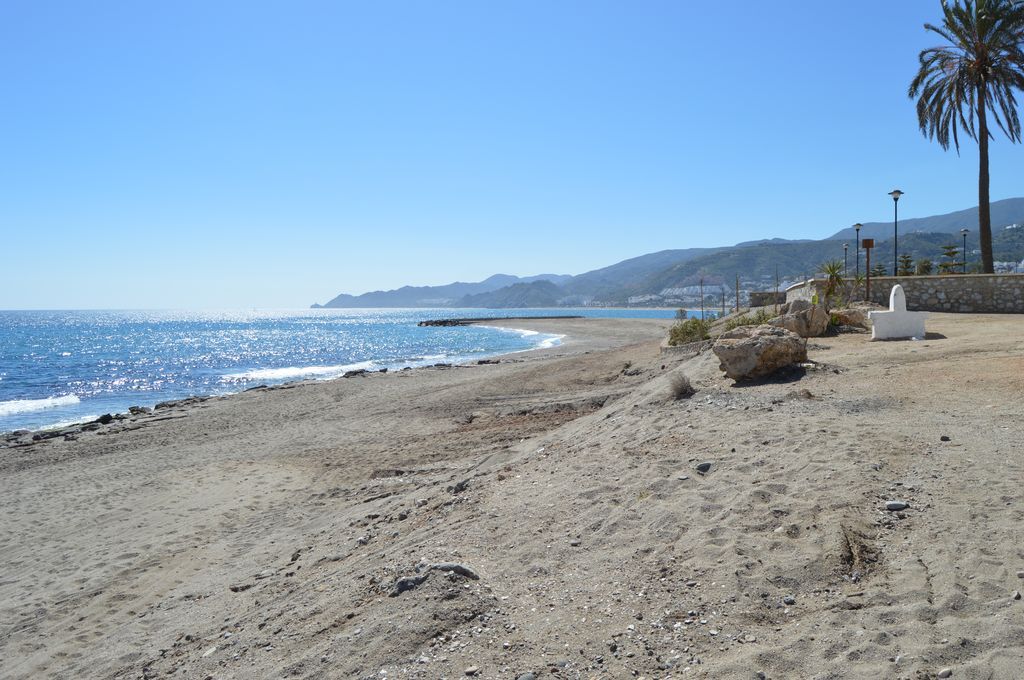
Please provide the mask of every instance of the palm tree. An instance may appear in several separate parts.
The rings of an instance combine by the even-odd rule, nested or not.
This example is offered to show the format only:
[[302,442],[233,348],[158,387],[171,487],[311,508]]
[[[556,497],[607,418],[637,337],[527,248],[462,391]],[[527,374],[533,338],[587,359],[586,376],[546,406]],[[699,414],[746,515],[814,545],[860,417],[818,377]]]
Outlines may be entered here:
[[920,130],[929,138],[935,138],[944,149],[949,149],[950,138],[959,154],[959,130],[979,143],[979,232],[984,272],[993,273],[993,265],[989,187],[988,143],[991,138],[988,114],[1012,142],[1021,142],[1021,127],[1013,90],[1024,90],[1024,3],[1017,0],[942,0],[943,22],[941,27],[925,23],[925,29],[941,36],[948,44],[923,50],[919,53],[920,70],[909,87],[908,96],[916,99]]
[[824,262],[819,267],[820,271],[825,274],[826,280],[823,303],[826,309],[830,307],[832,299],[843,285],[844,261],[836,259]]

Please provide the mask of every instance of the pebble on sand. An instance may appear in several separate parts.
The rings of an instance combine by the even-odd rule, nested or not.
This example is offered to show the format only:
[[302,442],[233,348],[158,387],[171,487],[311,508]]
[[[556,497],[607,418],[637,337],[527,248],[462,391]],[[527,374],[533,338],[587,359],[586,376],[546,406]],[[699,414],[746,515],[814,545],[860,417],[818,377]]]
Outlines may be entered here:
[[953,674],[952,669],[947,667],[942,669],[938,671],[937,676],[939,678],[950,678]]
[[886,502],[885,506],[887,511],[899,511],[904,510],[910,507],[909,503],[902,501],[892,500]]

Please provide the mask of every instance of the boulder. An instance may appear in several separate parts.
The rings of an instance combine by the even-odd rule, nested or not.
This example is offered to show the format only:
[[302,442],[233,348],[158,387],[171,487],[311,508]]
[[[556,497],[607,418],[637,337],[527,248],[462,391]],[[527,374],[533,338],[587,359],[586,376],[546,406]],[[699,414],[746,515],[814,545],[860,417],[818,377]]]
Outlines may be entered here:
[[771,325],[739,327],[720,336],[713,346],[713,351],[721,363],[720,367],[728,377],[738,380],[768,376],[781,368],[807,360],[806,342],[794,332]]
[[790,303],[786,314],[769,321],[771,325],[788,330],[803,338],[823,336],[827,329],[829,324],[829,316],[822,305],[815,305],[803,300],[795,300]]
[[869,327],[867,314],[862,309],[848,308],[833,310],[831,314],[839,326],[850,326],[862,328],[867,328]]

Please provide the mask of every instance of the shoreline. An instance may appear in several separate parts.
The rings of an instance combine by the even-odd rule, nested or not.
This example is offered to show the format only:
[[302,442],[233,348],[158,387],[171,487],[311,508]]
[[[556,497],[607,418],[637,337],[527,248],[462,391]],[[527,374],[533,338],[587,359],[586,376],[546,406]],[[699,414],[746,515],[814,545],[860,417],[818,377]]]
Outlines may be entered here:
[[[470,668],[477,677],[734,677],[933,677],[944,667],[959,677],[1013,677],[1024,660],[1020,639],[1019,483],[1024,464],[1015,453],[1024,434],[1017,401],[1024,388],[1024,316],[935,314],[927,321],[934,340],[873,344],[860,334],[813,339],[808,348],[816,367],[797,380],[736,385],[723,378],[712,353],[683,358],[659,355],[658,346],[672,319],[564,321],[566,344],[499,363],[291,384],[168,409],[145,425],[44,442],[0,453],[0,675],[16,680],[69,677],[463,677]],[[698,392],[689,399],[673,399],[672,384],[684,374]],[[544,333],[557,322],[519,322],[518,326]]]
[[[428,363],[416,365],[392,366],[370,369],[337,370],[338,374],[327,378],[301,377],[241,388],[237,390],[217,393],[189,394],[147,403],[131,404],[123,411],[85,416],[80,420],[65,418],[37,428],[17,428],[9,430],[0,430],[0,450],[6,441],[13,441],[15,432],[22,436],[49,433],[59,430],[63,433],[111,417],[120,421],[131,415],[137,415],[146,410],[152,412],[160,409],[162,404],[171,404],[190,401],[226,398],[251,390],[309,382],[313,383],[350,378],[365,373],[384,373],[427,368],[436,368],[441,365],[471,365],[475,362],[551,348],[541,345],[552,338],[560,343],[563,337],[556,334],[546,333],[554,337],[542,340],[540,345],[517,350],[503,351],[491,353],[485,352],[466,361]],[[484,319],[462,319],[463,323],[450,325],[485,325],[477,322],[540,318],[575,319],[588,317],[497,317]],[[489,324],[485,327],[529,333],[535,332],[501,324]],[[371,359],[351,363],[351,367],[371,363],[378,360]],[[426,325],[449,325],[441,323],[426,323]],[[55,398],[47,398],[34,401],[50,401]],[[425,322],[417,324],[423,326]]]
[[[59,437],[76,437],[82,434],[99,430],[103,426],[126,421],[133,424],[157,415],[163,411],[196,405],[207,401],[229,399],[238,395],[253,391],[284,389],[308,384],[313,385],[375,374],[390,374],[426,369],[463,368],[495,363],[503,358],[545,352],[555,349],[563,344],[569,337],[552,329],[536,330],[529,328],[520,328],[518,323],[493,323],[498,322],[538,321],[542,323],[552,319],[555,323],[568,320],[594,319],[592,317],[504,317],[471,319],[462,319],[460,325],[478,325],[498,329],[528,333],[541,333],[550,337],[543,339],[540,345],[506,352],[484,353],[468,362],[439,363],[397,368],[384,367],[380,369],[356,369],[328,378],[301,378],[268,384],[255,385],[235,391],[218,394],[195,394],[156,402],[151,406],[143,404],[130,405],[126,411],[111,412],[80,420],[63,420],[35,429],[24,428],[0,432],[0,449],[20,447]],[[548,346],[542,345],[549,340],[556,340],[555,344]]]

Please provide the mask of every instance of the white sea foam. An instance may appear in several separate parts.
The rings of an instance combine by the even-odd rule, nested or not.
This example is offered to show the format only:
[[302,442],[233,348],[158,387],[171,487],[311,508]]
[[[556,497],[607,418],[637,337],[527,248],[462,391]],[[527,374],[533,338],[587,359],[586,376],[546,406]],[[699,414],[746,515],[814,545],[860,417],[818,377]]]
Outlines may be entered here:
[[538,348],[549,348],[560,345],[562,340],[566,336],[563,334],[559,335],[552,335],[544,339],[538,346]]
[[80,402],[79,398],[74,395],[65,395],[67,396],[54,397],[39,399],[28,399],[22,400],[0,401],[0,417],[4,417],[19,414],[27,413],[54,408],[74,405]]
[[60,421],[40,427],[39,430],[48,430],[61,429],[93,421],[99,418],[99,415],[82,415],[73,419]]
[[369,369],[374,365],[372,361],[366,361],[351,364],[331,366],[288,367],[269,369],[257,369],[238,373],[228,374],[222,377],[222,381],[284,380],[302,378],[328,378],[340,375],[347,371],[365,369]]
[[[532,349],[545,349],[560,345],[563,338],[566,337],[565,334],[544,334],[543,338]],[[480,325],[482,327],[517,334],[524,338],[533,338],[542,334],[537,331],[532,330]],[[523,351],[531,351],[529,350],[518,350],[516,353]]]

